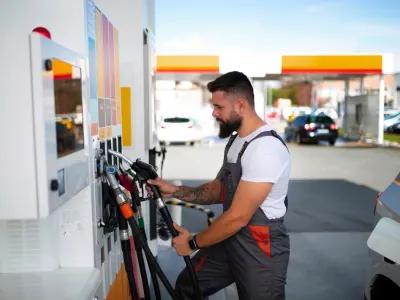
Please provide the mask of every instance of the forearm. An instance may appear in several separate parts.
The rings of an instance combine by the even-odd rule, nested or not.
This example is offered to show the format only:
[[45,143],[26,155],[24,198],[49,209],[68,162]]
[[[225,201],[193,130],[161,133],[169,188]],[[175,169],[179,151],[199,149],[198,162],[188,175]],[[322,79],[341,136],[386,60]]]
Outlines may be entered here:
[[239,231],[242,227],[246,225],[244,218],[240,216],[235,216],[229,213],[229,211],[219,217],[205,230],[196,235],[196,240],[198,244],[201,248],[210,246],[222,241],[230,237]]
[[198,204],[210,204],[219,203],[219,182],[213,181],[212,182],[204,184],[198,187],[178,186],[176,191],[171,195],[174,197],[184,201],[193,203]]

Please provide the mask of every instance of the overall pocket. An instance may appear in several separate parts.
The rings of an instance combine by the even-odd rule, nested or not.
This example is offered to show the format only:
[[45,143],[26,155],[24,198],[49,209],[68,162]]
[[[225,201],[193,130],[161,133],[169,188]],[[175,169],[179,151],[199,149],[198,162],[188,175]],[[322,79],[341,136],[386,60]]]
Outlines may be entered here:
[[266,225],[247,225],[248,228],[252,237],[257,244],[261,251],[267,255],[269,257],[271,257],[271,244],[270,231],[270,227]]

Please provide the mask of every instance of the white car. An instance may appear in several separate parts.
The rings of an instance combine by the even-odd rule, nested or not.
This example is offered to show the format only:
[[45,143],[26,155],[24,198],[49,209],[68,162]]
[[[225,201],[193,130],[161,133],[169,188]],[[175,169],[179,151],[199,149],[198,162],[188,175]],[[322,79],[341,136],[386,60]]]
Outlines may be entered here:
[[370,267],[365,292],[365,299],[370,300],[378,300],[383,299],[387,300],[394,299],[400,299],[400,172],[395,179],[383,192],[379,194],[376,200],[375,215],[375,219],[376,225],[369,238],[367,244],[370,250],[370,254],[372,262]]
[[392,115],[388,117],[384,120],[384,130],[385,132],[388,128],[389,127],[394,125],[395,124],[400,122],[400,112]]
[[190,118],[182,117],[171,117],[169,118],[164,118],[157,128],[157,134],[158,140],[162,143],[170,144],[171,143],[187,143],[193,146],[195,142],[200,141],[202,137],[201,132]]
[[388,109],[384,111],[384,118],[385,120],[390,118],[400,113],[400,111],[395,109]]

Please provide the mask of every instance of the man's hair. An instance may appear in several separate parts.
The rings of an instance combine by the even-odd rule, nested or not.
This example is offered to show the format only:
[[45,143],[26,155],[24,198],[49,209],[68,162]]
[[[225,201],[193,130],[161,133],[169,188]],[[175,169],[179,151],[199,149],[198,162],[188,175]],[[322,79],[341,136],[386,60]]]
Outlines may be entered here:
[[241,96],[246,99],[251,106],[254,107],[254,93],[253,88],[247,76],[240,72],[236,71],[231,72],[227,73],[208,83],[207,86],[208,90],[212,93],[216,91],[223,91],[230,94]]

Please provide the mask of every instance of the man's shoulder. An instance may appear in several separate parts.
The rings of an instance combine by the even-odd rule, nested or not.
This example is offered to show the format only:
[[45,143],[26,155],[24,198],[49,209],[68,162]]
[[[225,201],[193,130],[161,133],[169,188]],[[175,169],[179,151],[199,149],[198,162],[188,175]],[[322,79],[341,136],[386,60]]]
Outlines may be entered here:
[[280,139],[275,136],[271,135],[266,135],[268,136],[262,136],[252,140],[249,144],[246,151],[253,152],[261,152],[266,154],[270,153],[275,154],[283,153],[287,153],[287,150],[285,145]]

